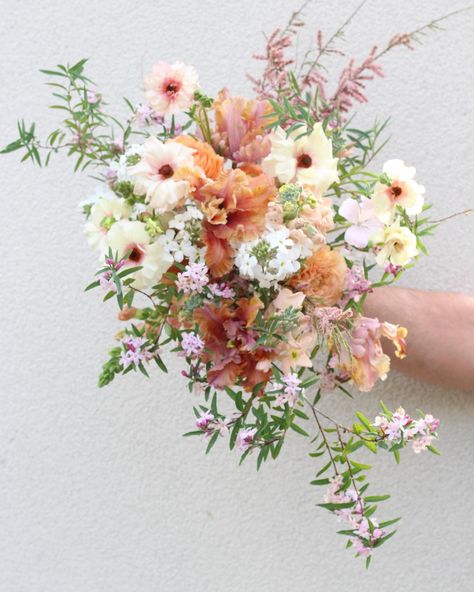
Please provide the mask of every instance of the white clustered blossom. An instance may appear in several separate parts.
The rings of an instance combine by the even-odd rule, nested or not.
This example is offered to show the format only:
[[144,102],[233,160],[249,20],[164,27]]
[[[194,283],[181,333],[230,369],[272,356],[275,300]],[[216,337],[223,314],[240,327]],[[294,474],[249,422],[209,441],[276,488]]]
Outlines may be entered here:
[[173,258],[176,262],[181,263],[185,258],[190,262],[197,262],[203,258],[205,249],[196,246],[197,239],[199,238],[200,226],[203,216],[201,211],[194,206],[190,206],[183,212],[178,214],[172,218],[168,224],[168,229],[157,240],[163,247]]
[[291,239],[289,230],[284,227],[278,230],[268,229],[259,239],[241,244],[236,254],[235,263],[243,277],[257,280],[261,287],[271,287],[300,270],[299,260],[302,256],[301,246],[297,244]]
[[132,180],[128,173],[128,168],[130,164],[129,160],[134,157],[143,155],[143,145],[139,144],[134,144],[127,148],[125,153],[120,155],[119,159],[111,162],[109,168],[109,175],[113,176],[116,182],[131,182]]

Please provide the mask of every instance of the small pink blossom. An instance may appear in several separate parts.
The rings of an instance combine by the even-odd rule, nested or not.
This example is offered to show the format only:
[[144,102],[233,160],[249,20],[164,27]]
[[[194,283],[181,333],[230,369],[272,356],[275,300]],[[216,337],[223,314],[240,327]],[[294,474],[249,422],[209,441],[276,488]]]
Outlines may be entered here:
[[195,358],[198,356],[204,347],[204,343],[200,336],[194,333],[184,333],[182,337],[181,345],[183,352],[186,357]]
[[234,298],[235,292],[228,284],[224,283],[219,284],[215,283],[212,284],[208,284],[208,289],[214,296],[221,297],[225,299],[229,299]]
[[255,427],[250,429],[241,429],[237,436],[236,443],[238,448],[241,452],[245,452],[252,444],[257,430]]
[[286,402],[290,407],[294,407],[298,399],[299,394],[303,392],[303,389],[299,386],[302,382],[295,373],[290,373],[282,377],[282,382],[285,386],[284,391],[277,396],[276,401],[276,405],[281,406],[285,405]]
[[371,281],[365,278],[363,269],[356,265],[353,265],[352,268],[348,268],[346,275],[344,295],[340,303],[344,308],[351,299],[355,302],[359,302],[363,294],[372,292]]
[[203,289],[209,283],[208,270],[207,266],[202,263],[192,263],[187,265],[184,272],[178,273],[176,283],[178,290],[182,291],[186,294],[190,294],[192,292],[202,293]]
[[121,340],[124,347],[124,350],[121,355],[120,360],[124,369],[124,370],[133,364],[136,368],[141,363],[146,362],[153,358],[153,354],[149,351],[144,346],[147,341],[145,337],[137,337],[127,336]]
[[197,419],[195,423],[197,428],[201,430],[206,431],[210,423],[214,420],[214,416],[211,412],[207,411],[205,413],[201,414],[201,416]]

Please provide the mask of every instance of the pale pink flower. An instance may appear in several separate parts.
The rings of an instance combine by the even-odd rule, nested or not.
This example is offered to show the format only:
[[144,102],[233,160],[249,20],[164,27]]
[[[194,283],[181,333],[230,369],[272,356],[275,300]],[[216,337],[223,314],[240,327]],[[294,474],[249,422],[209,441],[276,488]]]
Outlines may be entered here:
[[153,354],[144,347],[147,341],[145,337],[137,337],[127,336],[122,339],[122,343],[124,347],[124,350],[121,355],[120,360],[124,370],[130,365],[139,366],[141,363],[146,362],[153,358]]
[[293,292],[287,288],[282,288],[279,292],[277,296],[272,303],[275,308],[280,311],[283,311],[290,307],[300,310],[306,295],[302,292]]
[[345,200],[341,205],[338,213],[352,224],[345,232],[344,237],[346,242],[353,246],[362,249],[367,247],[369,241],[374,232],[384,226],[376,216],[374,206],[371,200],[362,196],[359,201],[351,198]]
[[381,324],[378,320],[359,316],[355,321],[351,332],[348,337],[348,349],[342,347],[339,353],[334,355],[330,362],[333,367],[339,368],[349,373],[359,389],[364,392],[370,391],[378,378],[385,380],[390,367],[390,357],[384,353],[380,342],[381,334]]
[[204,343],[200,336],[195,333],[184,333],[182,336],[181,346],[186,357],[194,358],[198,357],[198,356],[204,347]]
[[238,448],[241,452],[245,452],[252,444],[257,430],[255,427],[250,429],[241,429],[237,436],[236,443]]
[[[300,367],[312,368],[313,364],[310,355],[316,343],[317,337],[312,326],[310,317],[302,315],[299,327],[290,333],[284,341],[280,341],[276,348],[277,359],[280,361],[282,369],[285,374],[289,374],[294,369]],[[260,369],[259,363],[256,367]]]
[[359,266],[353,265],[352,268],[348,268],[346,274],[344,295],[339,304],[344,308],[351,299],[355,302],[359,302],[363,294],[372,292],[371,283],[367,278],[366,280],[363,269]]
[[371,546],[366,546],[364,542],[360,539],[357,537],[353,537],[351,540],[356,551],[357,556],[364,557],[366,558],[372,555],[373,550]]
[[195,69],[191,66],[186,65],[181,62],[177,62],[171,65],[164,62],[159,62],[152,67],[152,73],[145,77],[144,83],[145,89],[145,95],[148,103],[157,114],[166,115],[184,111],[190,107],[194,99],[194,95],[198,87],[198,75]]
[[303,392],[303,389],[299,386],[302,382],[295,373],[291,373],[282,377],[282,382],[285,386],[284,391],[277,396],[276,401],[276,406],[283,406],[286,402],[290,407],[294,407],[298,399],[299,394]]
[[228,284],[224,283],[218,284],[217,282],[212,284],[208,284],[208,289],[213,295],[217,297],[221,297],[225,299],[229,299],[234,298],[235,292]]
[[185,271],[178,273],[176,283],[178,290],[182,291],[186,294],[190,294],[192,292],[202,293],[203,289],[209,283],[208,268],[204,263],[192,263],[185,266]]
[[150,208],[160,214],[170,211],[181,204],[190,190],[189,182],[180,178],[179,173],[180,169],[191,169],[194,165],[193,154],[194,150],[178,142],[171,141],[164,143],[154,137],[150,137],[143,143],[143,153],[139,162],[128,168],[128,172],[134,183],[134,190],[136,194],[143,195]]
[[214,420],[214,416],[211,412],[207,411],[205,413],[201,414],[201,416],[197,419],[195,423],[197,428],[204,431],[207,431],[209,424]]

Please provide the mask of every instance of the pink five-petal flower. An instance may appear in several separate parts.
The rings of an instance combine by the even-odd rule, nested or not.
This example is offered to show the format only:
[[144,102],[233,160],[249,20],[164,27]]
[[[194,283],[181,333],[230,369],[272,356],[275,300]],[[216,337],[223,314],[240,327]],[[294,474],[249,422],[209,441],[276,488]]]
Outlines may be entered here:
[[346,242],[358,248],[365,248],[367,245],[372,234],[378,229],[382,227],[381,222],[377,219],[373,205],[370,199],[361,196],[360,202],[351,198],[345,200],[341,205],[338,213],[352,224],[345,232],[345,238]]

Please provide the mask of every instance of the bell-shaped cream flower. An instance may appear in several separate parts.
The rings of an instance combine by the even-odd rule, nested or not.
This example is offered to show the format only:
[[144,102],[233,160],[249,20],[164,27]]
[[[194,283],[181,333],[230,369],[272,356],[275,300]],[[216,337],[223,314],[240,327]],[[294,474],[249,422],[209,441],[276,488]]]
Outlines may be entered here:
[[392,224],[376,232],[372,237],[372,241],[381,247],[376,256],[376,261],[378,265],[383,266],[388,262],[398,265],[403,266],[407,265],[418,253],[416,236],[406,227],[401,227],[398,220]]
[[333,183],[338,181],[337,165],[338,159],[333,157],[331,140],[326,137],[321,123],[316,123],[311,133],[303,136],[304,130],[300,128],[288,134],[279,126],[271,135],[271,152],[262,162],[262,167],[265,173],[276,178],[282,183],[296,183],[309,188],[317,194],[322,195]]
[[172,257],[159,242],[152,242],[144,223],[137,221],[120,220],[113,225],[107,235],[107,242],[113,254],[117,254],[119,260],[127,255],[126,266],[140,266],[143,268],[130,275],[134,278],[133,287],[139,289],[150,287],[156,284],[173,263]]
[[387,224],[393,220],[397,206],[402,206],[408,215],[416,215],[422,212],[424,201],[423,195],[425,188],[413,180],[416,172],[416,168],[406,166],[402,160],[394,159],[386,162],[383,167],[383,172],[387,175],[391,182],[390,186],[379,182],[375,184],[372,200],[376,216],[383,222]]
[[189,192],[190,188],[188,181],[181,179],[176,173],[181,169],[190,169],[194,166],[193,156],[194,150],[178,142],[171,141],[164,143],[153,137],[151,137],[144,142],[141,160],[136,164],[128,168],[128,172],[134,183],[134,191],[139,195],[145,195],[151,209],[160,214],[171,210],[180,205]]

